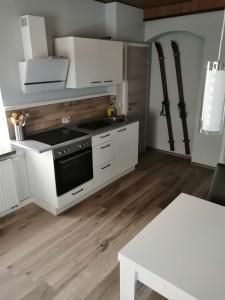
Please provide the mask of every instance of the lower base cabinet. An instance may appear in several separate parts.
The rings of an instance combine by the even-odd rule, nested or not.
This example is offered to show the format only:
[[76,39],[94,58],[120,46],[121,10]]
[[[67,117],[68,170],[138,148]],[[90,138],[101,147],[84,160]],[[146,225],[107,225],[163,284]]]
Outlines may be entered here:
[[109,181],[115,177],[115,161],[113,160],[111,161],[109,161],[99,166],[94,168],[94,187],[98,187],[104,184],[104,183]]
[[137,122],[130,124],[121,128],[117,129],[115,135],[115,140],[116,162],[116,175],[122,174],[122,173],[136,165],[137,165],[138,161],[138,155],[139,133],[139,124],[140,123]]
[[[117,177],[133,167],[138,163],[138,153],[139,131],[139,123],[137,122],[132,123],[109,132],[93,137],[93,151],[94,173],[94,182],[95,186],[99,186],[112,179],[115,177]],[[103,137],[110,139],[109,141],[105,141]]]
[[93,173],[93,179],[78,187],[58,197],[56,191],[56,186],[54,170],[54,164],[52,151],[45,152],[41,154],[39,153],[26,150],[26,158],[30,185],[31,193],[36,199],[35,203],[54,214],[58,214],[83,200],[105,186],[132,170],[138,162],[138,141],[139,123],[135,122],[122,127],[92,137]]

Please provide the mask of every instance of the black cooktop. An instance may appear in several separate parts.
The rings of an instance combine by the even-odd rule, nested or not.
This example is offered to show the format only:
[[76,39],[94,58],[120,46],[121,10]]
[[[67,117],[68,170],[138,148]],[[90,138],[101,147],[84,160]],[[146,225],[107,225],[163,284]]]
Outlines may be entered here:
[[111,125],[110,123],[105,120],[95,120],[91,121],[84,123],[78,125],[77,127],[89,130],[97,130]]
[[83,136],[87,135],[87,133],[85,133],[78,131],[66,128],[58,128],[56,129],[47,131],[29,136],[27,137],[30,139],[44,143],[52,146],[82,137]]

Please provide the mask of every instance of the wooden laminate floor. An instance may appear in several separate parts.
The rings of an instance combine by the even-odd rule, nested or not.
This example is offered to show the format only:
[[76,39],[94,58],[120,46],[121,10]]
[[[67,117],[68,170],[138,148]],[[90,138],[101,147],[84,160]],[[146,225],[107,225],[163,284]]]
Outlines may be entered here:
[[[102,190],[60,216],[56,217],[33,204],[27,206],[5,217],[0,219],[0,300],[14,300],[18,299],[29,300],[45,299],[64,300],[79,300],[83,299],[94,300],[119,300],[119,269],[117,257],[118,251],[144,227],[179,194],[183,192],[203,198],[206,197],[212,174],[211,170],[191,165],[190,161],[156,152],[149,151],[140,157],[140,163],[136,170]],[[138,299],[158,300],[163,298],[158,295],[154,294],[149,295],[149,289],[140,285],[138,291]]]

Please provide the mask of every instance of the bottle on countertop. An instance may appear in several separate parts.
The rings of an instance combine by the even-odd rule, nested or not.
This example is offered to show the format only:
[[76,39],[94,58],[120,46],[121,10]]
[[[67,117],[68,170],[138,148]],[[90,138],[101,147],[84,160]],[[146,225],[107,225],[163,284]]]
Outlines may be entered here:
[[110,118],[116,117],[116,107],[112,102],[107,108],[107,116]]

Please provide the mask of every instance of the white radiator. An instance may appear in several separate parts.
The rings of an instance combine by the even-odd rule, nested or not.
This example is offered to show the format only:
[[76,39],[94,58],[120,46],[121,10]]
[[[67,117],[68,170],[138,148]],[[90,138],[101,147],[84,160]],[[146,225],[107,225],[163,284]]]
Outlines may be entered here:
[[0,164],[0,213],[5,211],[11,208],[16,206],[19,202],[18,197],[14,172],[13,163],[12,159],[6,159],[8,160],[1,161]]

